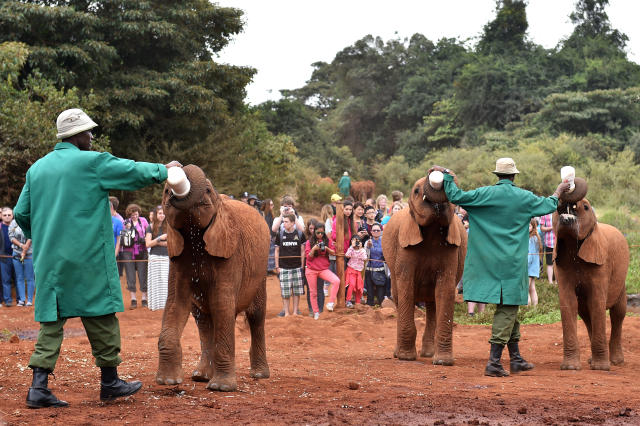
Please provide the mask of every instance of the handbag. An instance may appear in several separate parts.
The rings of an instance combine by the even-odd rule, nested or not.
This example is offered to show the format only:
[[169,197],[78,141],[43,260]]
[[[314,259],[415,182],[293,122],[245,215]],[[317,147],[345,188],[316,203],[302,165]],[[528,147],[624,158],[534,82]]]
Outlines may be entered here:
[[[135,228],[131,222],[125,222],[125,226],[121,232],[121,246],[126,248],[130,248],[134,246],[136,242],[136,232]],[[130,225],[130,229],[126,227],[127,224]]]
[[379,270],[381,271],[371,271],[371,279],[376,286],[385,286],[387,277],[384,270]]

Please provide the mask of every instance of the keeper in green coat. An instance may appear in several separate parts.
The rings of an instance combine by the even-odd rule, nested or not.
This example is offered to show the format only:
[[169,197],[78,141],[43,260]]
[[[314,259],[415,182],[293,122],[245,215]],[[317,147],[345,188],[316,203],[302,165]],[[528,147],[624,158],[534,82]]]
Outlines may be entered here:
[[498,181],[495,185],[468,191],[460,190],[454,181],[455,173],[440,166],[433,166],[429,172],[436,170],[444,173],[444,190],[450,202],[463,207],[469,214],[469,238],[464,270],[464,300],[483,303],[493,303],[497,305],[493,321],[490,356],[484,375],[497,377],[508,376],[500,361],[503,349],[506,344],[510,355],[510,372],[514,373],[532,369],[533,365],[523,359],[519,352],[518,343],[520,339],[519,324],[517,317],[519,305],[528,305],[528,278],[527,274],[528,246],[528,226],[532,217],[541,216],[557,209],[558,196],[569,188],[569,183],[561,183],[551,197],[541,197],[517,187],[514,182],[515,175],[519,173],[512,158],[499,158],[493,173],[497,175]]
[[350,195],[351,181],[347,171],[345,171],[343,175],[340,179],[338,183],[338,185],[339,191],[343,198],[344,198]]
[[79,109],[70,109],[61,113],[57,120],[57,138],[61,140],[50,153],[33,164],[27,172],[26,181],[14,211],[15,219],[27,237],[32,239],[34,266],[36,277],[35,321],[40,322],[40,331],[29,365],[33,370],[33,382],[27,396],[27,405],[31,408],[68,406],[66,402],[58,399],[48,388],[48,375],[54,370],[63,338],[63,326],[68,318],[80,317],[87,334],[97,366],[101,368],[101,400],[108,401],[137,392],[142,384],[138,381],[128,383],[118,378],[117,367],[120,363],[120,330],[116,313],[124,310],[116,259],[108,194],[109,190],[133,190],[166,180],[168,167],[179,165],[176,161],[166,165],[133,161],[117,158],[110,154],[91,151],[92,129],[98,125]]

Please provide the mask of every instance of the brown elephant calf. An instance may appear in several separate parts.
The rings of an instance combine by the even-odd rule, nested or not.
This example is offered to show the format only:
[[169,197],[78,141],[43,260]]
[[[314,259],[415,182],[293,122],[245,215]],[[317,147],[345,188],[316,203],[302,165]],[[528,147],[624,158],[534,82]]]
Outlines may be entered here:
[[404,209],[394,214],[384,229],[382,241],[383,253],[391,271],[392,291],[398,310],[397,329],[397,345],[394,356],[404,360],[416,360],[416,329],[414,317],[415,303],[426,302],[426,325],[422,340],[421,357],[433,357],[433,364],[453,365],[452,335],[455,294],[455,288],[462,276],[467,243],[467,234],[460,219],[454,215],[454,207],[447,201],[443,191],[433,191],[425,176],[414,184],[409,200],[409,209]]
[[[564,356],[561,369],[579,370],[580,366],[579,346],[577,336],[577,313],[582,318],[590,337],[592,357],[590,361],[590,369],[609,370],[610,364],[619,365],[624,362],[621,341],[622,324],[626,313],[626,292],[625,283],[629,262],[629,251],[627,241],[620,231],[610,225],[598,223],[594,212],[589,202],[584,198],[576,202],[560,201],[552,219],[557,241],[554,251],[554,260],[558,281],[563,333]],[[606,334],[606,309],[610,309],[611,333],[608,348]]]
[[167,183],[164,190],[163,205],[166,217],[170,262],[168,296],[164,312],[159,340],[159,365],[156,379],[159,384],[176,384],[182,382],[182,351],[180,339],[190,313],[194,316],[198,328],[201,345],[201,359],[191,378],[196,381],[208,381],[207,388],[212,390],[233,391],[237,389],[235,370],[235,320],[238,313],[245,312],[251,333],[250,361],[252,378],[269,378],[269,369],[266,358],[264,327],[266,308],[266,276],[270,237],[267,224],[256,210],[247,204],[218,195],[200,168],[191,164],[183,169],[191,186],[188,195],[177,197]]

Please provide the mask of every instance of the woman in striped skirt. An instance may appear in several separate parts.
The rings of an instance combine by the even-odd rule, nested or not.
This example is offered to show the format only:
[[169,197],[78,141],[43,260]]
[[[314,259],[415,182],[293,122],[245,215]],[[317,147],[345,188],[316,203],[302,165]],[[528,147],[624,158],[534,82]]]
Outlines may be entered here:
[[157,206],[155,210],[154,220],[151,226],[149,226],[146,232],[146,246],[150,248],[148,267],[148,283],[147,287],[148,295],[148,306],[150,310],[164,309],[166,301],[168,289],[169,255],[168,257],[165,215],[162,206]]

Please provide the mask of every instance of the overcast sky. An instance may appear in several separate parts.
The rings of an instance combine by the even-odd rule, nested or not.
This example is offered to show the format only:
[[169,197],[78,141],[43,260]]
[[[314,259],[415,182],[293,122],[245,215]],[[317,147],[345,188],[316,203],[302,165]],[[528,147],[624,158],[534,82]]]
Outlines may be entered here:
[[[339,0],[310,1],[300,0],[221,0],[214,3],[244,10],[245,29],[221,52],[219,60],[236,65],[247,65],[258,69],[253,81],[247,88],[248,102],[253,105],[280,97],[279,89],[293,89],[303,86],[310,77],[312,70],[311,64],[318,61],[331,62],[338,52],[368,34],[381,37],[386,41],[392,38],[405,38],[419,32],[433,41],[446,37],[477,40],[485,24],[495,17],[495,0]],[[571,34],[573,28],[568,17],[574,8],[575,0],[529,0],[527,15],[529,25],[528,34],[533,41],[548,48],[554,47],[560,40]],[[630,60],[640,62],[640,0],[611,0],[607,12],[613,27],[629,36],[627,49]]]

